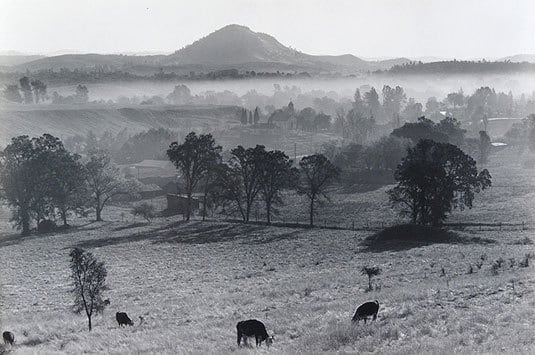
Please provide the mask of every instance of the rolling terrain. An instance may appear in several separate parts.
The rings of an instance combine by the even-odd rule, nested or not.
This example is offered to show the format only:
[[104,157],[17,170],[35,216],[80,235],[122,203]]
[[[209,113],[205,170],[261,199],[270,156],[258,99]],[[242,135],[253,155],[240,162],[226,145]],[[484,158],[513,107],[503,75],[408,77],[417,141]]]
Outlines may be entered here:
[[[530,170],[519,168],[514,151],[494,155],[489,166],[496,187],[477,196],[474,209],[463,212],[463,220],[529,219],[527,229],[485,229],[469,228],[457,232],[466,242],[451,244],[435,244],[373,252],[360,244],[371,232],[363,231],[293,228],[235,224],[220,221],[184,223],[175,217],[155,219],[151,224],[140,223],[128,216],[129,206],[113,206],[104,211],[105,223],[83,218],[76,220],[72,229],[64,233],[31,236],[23,238],[4,228],[0,237],[0,328],[14,331],[17,341],[13,353],[79,353],[83,352],[118,353],[248,353],[249,349],[236,347],[235,325],[241,319],[258,318],[266,324],[268,332],[275,335],[275,343],[271,349],[260,348],[257,353],[314,353],[323,352],[413,354],[490,353],[534,353],[535,293],[533,227],[533,178]],[[69,249],[76,246],[89,250],[107,264],[109,289],[104,294],[112,303],[103,313],[94,319],[92,332],[87,332],[85,316],[72,314],[68,260]],[[377,323],[352,326],[350,320],[357,304],[376,299],[381,303]],[[366,213],[390,222],[384,200],[378,191]],[[359,272],[364,265],[378,265],[383,272],[373,280],[374,291],[366,292],[367,278]],[[115,311],[126,311],[135,321],[134,327],[118,328],[114,318]],[[344,211],[358,210],[358,201],[367,199],[365,194],[354,194],[344,205]],[[337,208],[326,204],[320,214],[337,213]],[[494,272],[492,265],[501,259],[504,264]],[[460,215],[453,215],[451,221],[459,220]],[[519,266],[527,258],[528,267]],[[0,217],[7,223],[5,211]],[[141,325],[138,316],[145,317]],[[502,187],[509,182],[509,190]]]
[[179,131],[204,130],[212,131],[225,128],[239,123],[239,108],[232,106],[174,106],[170,105],[156,106],[134,106],[130,107],[94,105],[46,105],[32,105],[28,106],[16,105],[6,105],[0,108],[0,145],[5,145],[13,137],[20,135],[38,136],[46,132],[62,138],[78,134],[85,134],[91,131],[99,135],[107,130],[115,134],[124,129],[128,130],[129,134],[134,134],[152,128],[166,128]]

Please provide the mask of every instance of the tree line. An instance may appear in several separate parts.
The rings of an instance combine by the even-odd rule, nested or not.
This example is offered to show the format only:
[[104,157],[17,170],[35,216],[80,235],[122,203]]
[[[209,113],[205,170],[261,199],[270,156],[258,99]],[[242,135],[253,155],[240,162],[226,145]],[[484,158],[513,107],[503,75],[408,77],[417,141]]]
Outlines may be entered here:
[[21,136],[12,138],[11,142],[0,154],[0,197],[13,209],[12,220],[17,228],[22,230],[23,235],[29,234],[31,230],[31,222],[35,221],[38,231],[49,231],[55,228],[55,217],[62,219],[64,228],[68,226],[68,215],[73,212],[84,214],[87,208],[92,208],[95,212],[97,221],[102,220],[101,213],[111,198],[118,194],[135,192],[137,185],[134,181],[125,180],[107,154],[101,151],[93,151],[83,160],[80,155],[69,152],[64,146],[60,139],[49,134],[36,137]]

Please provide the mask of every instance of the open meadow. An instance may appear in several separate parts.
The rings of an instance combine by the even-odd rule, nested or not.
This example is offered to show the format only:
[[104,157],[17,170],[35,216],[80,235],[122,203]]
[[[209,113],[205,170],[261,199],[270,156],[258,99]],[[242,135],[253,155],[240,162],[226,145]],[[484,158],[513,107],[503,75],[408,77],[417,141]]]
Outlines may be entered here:
[[[120,218],[127,207],[114,206],[104,211],[104,223],[79,218],[68,232],[22,237],[3,227],[0,245],[0,328],[12,330],[17,340],[12,353],[248,353],[317,353],[322,352],[412,354],[491,353],[533,353],[535,340],[535,297],[532,170],[523,169],[512,157],[517,153],[505,150],[493,156],[489,168],[496,186],[476,197],[475,209],[451,216],[453,221],[507,222],[526,220],[526,228],[472,228],[458,231],[460,242],[370,250],[360,243],[373,232],[362,231],[276,227],[237,224],[220,221],[182,223],[178,217],[157,218],[150,224]],[[88,332],[85,316],[71,313],[72,297],[68,253],[76,246],[89,250],[105,263],[108,271],[106,296],[111,302],[102,315],[94,317],[93,331]],[[397,218],[388,205],[382,189],[360,194],[351,194],[343,201],[324,207],[319,213],[334,215],[359,210],[359,201],[371,201],[361,212],[389,223]],[[275,341],[271,348],[247,349],[236,346],[236,322],[251,318],[262,320]],[[378,300],[381,304],[377,322],[352,326],[351,319],[356,306],[368,300]],[[367,291],[368,278],[360,272],[362,266],[379,266],[383,272],[373,279],[373,291]],[[119,328],[115,320],[116,311],[126,311],[134,321],[134,327]],[[1,215],[5,227],[8,216],[5,210]]]

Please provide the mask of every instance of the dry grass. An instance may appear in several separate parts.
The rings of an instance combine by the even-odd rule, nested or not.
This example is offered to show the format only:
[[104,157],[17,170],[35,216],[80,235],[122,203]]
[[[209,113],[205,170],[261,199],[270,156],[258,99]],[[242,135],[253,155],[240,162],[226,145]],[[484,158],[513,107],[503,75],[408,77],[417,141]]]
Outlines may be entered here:
[[[0,328],[13,331],[17,339],[13,353],[235,353],[250,353],[253,349],[239,349],[236,344],[235,324],[240,320],[254,318],[262,320],[276,340],[272,349],[260,348],[257,353],[371,353],[406,354],[533,353],[535,341],[534,259],[533,230],[503,231],[459,230],[459,237],[471,239],[471,243],[435,244],[394,251],[369,252],[360,243],[372,233],[328,230],[309,230],[208,222],[177,222],[172,218],[157,218],[149,225],[130,220],[121,222],[120,214],[129,210],[113,207],[104,211],[107,222],[76,221],[76,227],[64,233],[19,238],[4,228],[0,241]],[[70,312],[71,303],[68,254],[73,246],[81,246],[90,250],[107,265],[109,290],[104,295],[112,301],[105,313],[95,318],[93,332],[87,332],[85,317]],[[467,218],[479,218],[483,205],[498,218],[510,216],[510,208],[532,204],[529,195],[513,191],[500,198],[498,194],[484,194]],[[377,322],[353,326],[350,321],[356,306],[363,302],[377,299],[381,305]],[[367,293],[367,277],[359,272],[364,265],[377,265],[383,272],[373,280],[377,288]],[[119,328],[114,319],[115,311],[127,311],[135,323],[135,327]],[[493,264],[502,257],[504,264],[493,272]],[[529,261],[527,268],[520,266],[527,253]],[[533,209],[520,212],[533,217]],[[139,326],[138,315],[144,317],[145,323]],[[487,238],[495,243],[477,243]],[[497,203],[503,210],[491,209]],[[472,264],[472,273],[466,272]]]

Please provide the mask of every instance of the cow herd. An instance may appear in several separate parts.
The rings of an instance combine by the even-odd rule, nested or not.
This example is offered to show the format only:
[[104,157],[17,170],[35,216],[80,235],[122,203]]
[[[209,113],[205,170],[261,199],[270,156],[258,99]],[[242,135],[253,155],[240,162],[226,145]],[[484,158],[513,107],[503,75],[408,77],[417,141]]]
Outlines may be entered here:
[[[237,342],[238,346],[245,345],[247,346],[247,338],[254,337],[256,342],[256,347],[260,346],[264,342],[268,347],[274,342],[274,337],[268,334],[265,326],[262,322],[255,319],[250,319],[248,320],[238,322],[236,326],[237,332]],[[364,303],[357,308],[351,322],[357,323],[361,320],[364,320],[364,324],[370,316],[372,320],[376,320],[379,309],[379,303],[376,299],[375,301]],[[127,326],[133,326],[134,324],[126,312],[116,312],[116,321],[120,327]],[[8,345],[13,346],[15,339],[14,334],[9,331],[4,331],[2,335],[5,344]],[[140,324],[143,323],[143,317],[139,316]]]

